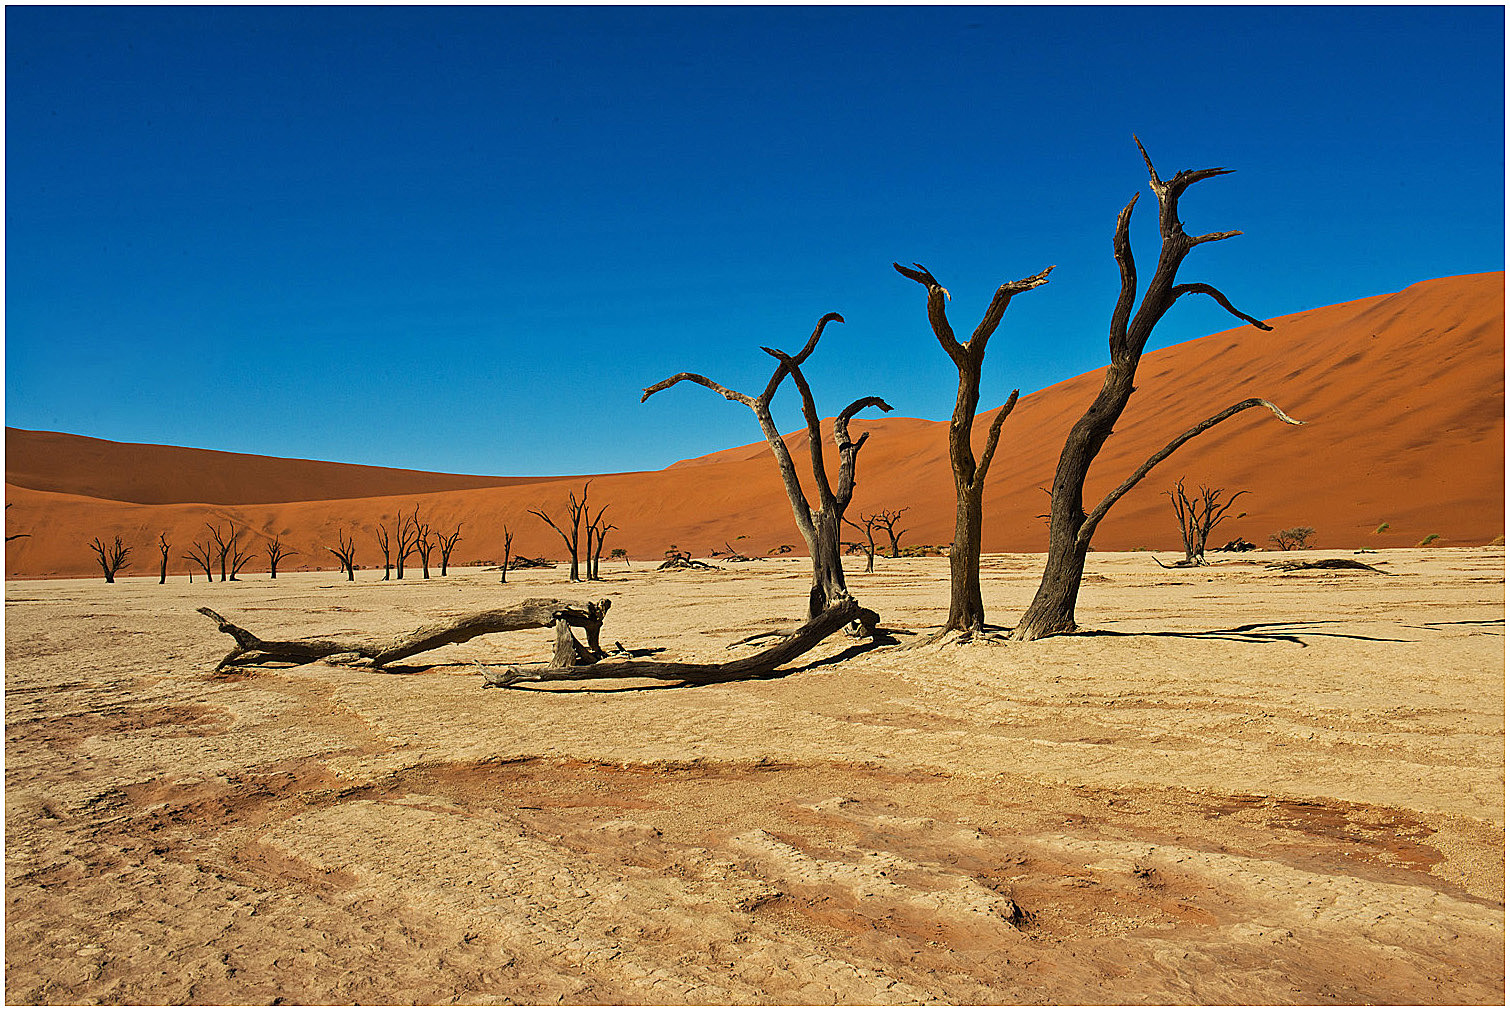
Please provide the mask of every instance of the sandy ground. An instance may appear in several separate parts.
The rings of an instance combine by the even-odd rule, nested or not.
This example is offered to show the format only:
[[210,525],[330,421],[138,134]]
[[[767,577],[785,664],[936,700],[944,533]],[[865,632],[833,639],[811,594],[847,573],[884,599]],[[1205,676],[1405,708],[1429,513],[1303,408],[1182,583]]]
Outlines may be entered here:
[[[478,663],[543,659],[549,632],[514,633],[447,648],[391,673],[317,665],[211,676],[231,641],[193,610],[205,603],[263,635],[393,634],[443,616],[539,595],[615,600],[604,637],[675,658],[727,659],[726,643],[794,619],[806,598],[805,560],[761,561],[710,573],[614,569],[595,587],[565,585],[564,570],[383,583],[314,573],[215,585],[148,579],[8,582],[6,598],[6,998],[8,1003],[1429,1003],[1504,1002],[1504,549],[1393,549],[1364,557],[1394,574],[1272,571],[1268,553],[1197,571],[1161,571],[1145,555],[1093,554],[1079,618],[1094,634],[1025,644],[903,645],[865,651],[838,635],[787,677],[697,688],[616,681],[481,691]],[[920,630],[944,617],[947,562],[882,559],[850,587],[891,626]],[[990,555],[984,569],[988,615],[1011,621],[1032,595],[1041,555]]]

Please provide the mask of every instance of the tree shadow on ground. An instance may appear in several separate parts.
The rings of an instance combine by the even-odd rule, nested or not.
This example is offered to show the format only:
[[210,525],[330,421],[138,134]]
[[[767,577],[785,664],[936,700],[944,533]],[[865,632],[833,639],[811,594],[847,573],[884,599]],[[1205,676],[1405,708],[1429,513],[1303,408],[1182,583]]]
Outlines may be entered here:
[[1131,632],[1101,629],[1082,630],[1071,634],[1077,637],[1164,637],[1220,640],[1257,643],[1286,642],[1308,648],[1308,644],[1300,636],[1335,638],[1379,642],[1407,642],[1412,640],[1317,630],[1316,626],[1339,624],[1335,621],[1318,620],[1314,621],[1253,623],[1230,628],[1199,631],[1165,631]]

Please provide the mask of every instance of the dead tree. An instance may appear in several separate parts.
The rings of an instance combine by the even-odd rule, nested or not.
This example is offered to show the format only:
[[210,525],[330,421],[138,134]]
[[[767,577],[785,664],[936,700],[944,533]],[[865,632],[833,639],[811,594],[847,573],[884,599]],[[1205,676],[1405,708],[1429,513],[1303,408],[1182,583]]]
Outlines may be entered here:
[[1182,171],[1168,181],[1160,178],[1144,148],[1138,142],[1158,204],[1161,245],[1157,268],[1139,303],[1137,299],[1137,277],[1129,230],[1137,194],[1122,210],[1116,223],[1113,248],[1121,279],[1120,294],[1111,318],[1109,342],[1111,362],[1101,389],[1089,408],[1071,429],[1059,460],[1051,492],[1049,552],[1040,586],[1011,636],[1023,642],[1076,630],[1075,607],[1092,536],[1109,509],[1159,463],[1186,442],[1231,416],[1254,407],[1265,407],[1286,424],[1301,424],[1270,402],[1257,398],[1241,401],[1193,426],[1156,453],[1087,513],[1082,498],[1090,466],[1120,418],[1135,388],[1135,373],[1145,345],[1157,323],[1181,296],[1206,294],[1233,315],[1264,331],[1272,327],[1236,309],[1220,290],[1205,283],[1176,283],[1176,275],[1186,255],[1198,245],[1242,234],[1234,231],[1189,236],[1184,230],[1178,212],[1178,198],[1194,183],[1231,172],[1223,168]]
[[278,563],[293,554],[300,553],[296,550],[285,547],[281,542],[281,537],[274,536],[264,548],[269,560],[269,573],[271,579],[276,579]]
[[970,339],[962,343],[957,339],[944,311],[950,294],[924,266],[914,263],[914,269],[892,264],[899,273],[922,284],[927,289],[927,314],[933,333],[958,370],[956,402],[949,429],[949,451],[956,489],[956,529],[950,552],[950,609],[940,635],[952,631],[976,633],[984,626],[984,608],[980,586],[980,561],[985,480],[999,441],[1002,424],[1017,402],[1018,390],[1014,390],[992,420],[978,461],[972,446],[972,431],[979,399],[983,361],[988,342],[997,329],[1013,296],[1046,283],[1053,266],[1031,277],[1000,285]]
[[338,529],[338,548],[326,548],[340,560],[342,570],[346,572],[349,581],[354,581],[354,539],[345,538],[343,529]]
[[[189,552],[181,557],[204,569],[207,582],[212,580],[213,576],[212,570],[213,552],[210,541],[203,543],[193,542]],[[192,569],[190,577],[192,581]]]
[[582,521],[587,511],[590,481],[584,484],[583,495],[579,501],[574,491],[569,493],[567,512],[571,519],[569,536],[543,510],[529,509],[530,513],[540,518],[561,536],[570,556],[570,566],[569,581],[581,581],[579,558],[580,542]]
[[626,549],[622,548],[614,548],[610,554],[611,559],[622,559],[626,565],[626,569],[633,568],[630,564]]
[[454,531],[448,535],[444,535],[437,533],[438,545],[440,552],[441,573],[443,577],[447,575],[450,558],[456,544],[460,540],[461,523],[458,523]]
[[[726,388],[700,374],[681,372],[645,389],[641,401],[684,380],[696,383],[753,410],[776,459],[797,526],[808,547],[813,567],[813,581],[809,596],[808,617],[815,618],[827,608],[849,598],[842,567],[841,520],[854,492],[856,458],[869,433],[852,440],[847,429],[852,416],[868,406],[889,412],[892,408],[878,397],[866,397],[852,403],[836,416],[833,430],[840,466],[837,486],[830,485],[823,456],[819,419],[809,386],[800,368],[816,347],[827,323],[844,320],[838,313],[823,315],[803,349],[795,356],[770,348],[761,348],[779,362],[764,391],[757,398]],[[812,509],[800,484],[792,457],[771,416],[770,402],[786,376],[791,376],[801,396],[818,507]],[[872,611],[864,611],[862,626],[872,630],[878,618]]]
[[866,572],[871,574],[874,570],[874,561],[876,548],[875,541],[876,524],[875,517],[862,514],[863,526],[845,518],[844,523],[863,533],[866,537],[866,542],[853,542],[856,549],[865,551],[866,559]]
[[229,541],[222,533],[218,525],[211,525],[207,521],[206,525],[214,542],[216,557],[220,570],[221,581],[227,581],[228,573],[228,557],[231,552],[231,546],[235,539],[235,527],[233,522]]
[[121,539],[117,534],[111,545],[105,545],[98,536],[89,545],[96,554],[103,571],[106,583],[114,583],[116,574],[130,565],[128,558],[131,549],[122,543]]
[[230,542],[230,580],[237,581],[240,570],[251,560],[253,554],[250,550],[242,551],[239,542],[239,532],[236,532],[232,523],[233,535]]
[[1270,540],[1280,551],[1288,551],[1309,548],[1309,539],[1315,532],[1314,528],[1308,527],[1293,527],[1270,534]]
[[415,550],[419,553],[422,564],[422,578],[428,580],[430,576],[430,557],[436,547],[435,536],[428,523],[419,521],[416,507],[415,518]]
[[509,531],[505,524],[503,528],[504,549],[500,583],[507,583],[507,576],[510,566],[510,559],[512,539],[512,535]]
[[416,547],[418,507],[413,518],[407,517],[401,511],[397,514],[394,540],[395,577],[399,580],[404,579],[405,563]]
[[169,558],[170,544],[166,537],[166,531],[160,533],[159,543],[160,555],[160,574],[159,585],[166,584],[167,571]]
[[266,640],[233,623],[206,606],[198,609],[238,643],[216,666],[217,671],[229,666],[247,666],[271,663],[307,663],[318,660],[380,667],[447,645],[463,642],[487,634],[563,625],[583,628],[588,642],[566,644],[558,634],[558,647],[553,663],[561,665],[592,661],[606,656],[599,644],[599,632],[611,601],[605,600],[580,604],[533,597],[507,609],[483,611],[426,625],[393,639],[377,641],[364,640],[340,641],[322,639]]
[[890,543],[890,558],[900,558],[900,539],[902,534],[906,532],[906,528],[897,529],[896,525],[903,513],[911,507],[904,507],[898,510],[881,510],[874,514],[873,518],[878,527],[886,530]]
[[1185,553],[1184,566],[1206,565],[1205,552],[1210,533],[1221,521],[1237,498],[1248,491],[1238,491],[1223,504],[1220,499],[1225,489],[1200,486],[1198,498],[1192,498],[1186,491],[1181,477],[1173,490],[1166,493],[1174,508],[1180,527]]
[[605,506],[588,526],[587,557],[588,579],[593,580],[600,580],[601,557],[605,539],[609,531],[617,529],[616,525],[602,523],[602,517],[607,507]]
[[390,535],[385,524],[379,523],[375,536],[384,560],[384,572],[383,581],[391,580],[391,544]]

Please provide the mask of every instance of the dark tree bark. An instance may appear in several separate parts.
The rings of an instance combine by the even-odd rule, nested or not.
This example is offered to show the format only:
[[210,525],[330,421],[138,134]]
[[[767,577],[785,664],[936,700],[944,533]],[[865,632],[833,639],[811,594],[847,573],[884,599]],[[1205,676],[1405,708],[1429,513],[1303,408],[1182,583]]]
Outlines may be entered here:
[[1183,565],[1190,566],[1206,565],[1205,552],[1210,533],[1221,521],[1236,499],[1247,491],[1238,491],[1223,504],[1220,499],[1225,489],[1200,486],[1198,498],[1192,498],[1186,491],[1181,477],[1173,490],[1167,492],[1179,522],[1185,554]]
[[1084,415],[1072,427],[1059,460],[1051,492],[1049,549],[1045,570],[1035,597],[1011,635],[1022,642],[1076,630],[1075,606],[1093,533],[1106,511],[1157,464],[1185,442],[1228,417],[1252,407],[1265,406],[1285,423],[1300,424],[1269,402],[1255,398],[1234,405],[1195,426],[1162,449],[1087,514],[1083,502],[1083,489],[1091,464],[1113,430],[1134,391],[1135,372],[1153,328],[1181,296],[1205,293],[1235,316],[1260,329],[1273,329],[1263,322],[1237,310],[1218,289],[1203,283],[1176,284],[1176,275],[1186,255],[1198,245],[1242,234],[1234,231],[1188,236],[1177,213],[1179,196],[1193,183],[1231,172],[1223,168],[1182,171],[1170,180],[1162,180],[1139,144],[1159,206],[1160,254],[1155,273],[1141,300],[1137,301],[1137,274],[1128,230],[1137,195],[1120,212],[1114,234],[1114,254],[1121,274],[1121,291],[1111,319],[1109,342],[1111,362],[1100,391]]
[[872,517],[878,527],[886,530],[890,543],[890,558],[900,558],[900,539],[902,534],[906,532],[906,528],[897,529],[896,525],[903,513],[911,507],[904,507],[898,510],[880,510]]
[[300,552],[296,550],[287,548],[281,544],[281,537],[273,537],[265,547],[269,560],[269,571],[271,579],[276,579],[278,563],[285,558]]
[[385,524],[379,524],[376,534],[376,538],[384,559],[384,581],[390,581],[392,569],[390,535]]
[[460,538],[461,523],[458,523],[454,531],[448,535],[438,535],[438,546],[441,553],[441,576],[447,576],[450,558],[456,544]]
[[235,639],[238,644],[214,669],[272,663],[306,663],[321,659],[384,666],[442,646],[459,643],[490,633],[553,627],[560,619],[572,626],[583,628],[588,640],[585,651],[596,659],[605,655],[599,645],[599,631],[611,602],[607,600],[579,603],[531,597],[508,609],[483,611],[426,625],[389,640],[329,640],[323,639],[265,640],[233,623],[207,607],[197,609]]
[[[804,348],[795,357],[771,348],[761,348],[779,363],[765,390],[756,398],[724,387],[700,374],[680,372],[644,390],[641,401],[684,380],[694,382],[753,410],[776,459],[799,531],[807,544],[812,559],[813,577],[808,609],[810,620],[849,596],[842,569],[841,521],[854,493],[856,458],[869,433],[852,440],[847,429],[852,416],[868,406],[889,412],[892,408],[878,397],[861,398],[848,406],[835,418],[833,432],[840,463],[837,487],[830,484],[823,458],[820,424],[811,390],[800,368],[816,347],[827,323],[844,319],[835,312],[821,318]],[[801,487],[792,457],[771,416],[770,402],[785,377],[791,376],[801,396],[818,507],[813,509]]]
[[159,543],[160,555],[160,573],[159,586],[166,583],[170,547],[170,543],[166,537],[166,531],[160,533]]
[[[213,559],[213,552],[211,544],[207,541],[204,545],[194,541],[189,552],[181,557],[204,569],[207,581],[211,581],[213,577],[212,569]],[[192,569],[190,576],[192,582]]]
[[504,549],[504,555],[500,582],[506,584],[510,563],[512,536],[506,525],[503,527]]
[[1053,265],[1031,277],[1001,285],[969,340],[963,343],[957,339],[944,311],[950,294],[922,264],[914,264],[914,270],[894,263],[895,270],[923,285],[927,291],[927,315],[937,340],[956,366],[959,377],[955,407],[949,427],[949,452],[956,488],[956,530],[950,553],[950,609],[940,635],[953,631],[977,633],[985,622],[979,575],[983,516],[982,501],[987,474],[998,444],[1002,424],[1015,405],[1019,391],[1014,390],[992,420],[978,462],[972,446],[972,429],[978,405],[983,361],[988,342],[997,329],[1014,295],[1046,284]]
[[231,546],[234,542],[236,533],[234,523],[232,523],[231,535],[228,540],[221,532],[218,525],[212,526],[207,521],[206,525],[215,543],[216,556],[220,570],[221,581],[227,581],[228,575],[228,558],[231,552]]
[[399,580],[404,579],[405,564],[407,559],[415,550],[418,531],[417,526],[418,511],[417,507],[413,517],[407,517],[401,511],[397,514],[396,523],[394,552],[395,564],[395,577]]
[[874,572],[876,516],[861,515],[863,526],[845,518],[844,523],[865,534],[866,542],[855,542],[856,547],[866,552],[866,573]]
[[107,583],[114,583],[116,574],[130,565],[128,558],[131,549],[124,545],[119,536],[115,536],[111,545],[105,545],[100,538],[96,537],[89,546],[95,552]]
[[339,559],[342,568],[346,573],[349,581],[354,581],[354,538],[349,540],[345,538],[343,529],[338,529],[338,540],[339,548],[326,548]]
[[584,484],[583,495],[579,501],[574,491],[569,493],[567,512],[571,518],[569,535],[558,526],[544,511],[532,509],[527,510],[545,522],[561,536],[570,556],[569,582],[581,581],[579,556],[582,521],[587,511],[590,481]]
[[428,523],[419,522],[417,507],[415,517],[415,549],[419,553],[422,564],[422,578],[428,580],[430,576],[430,557],[436,547],[435,536]]

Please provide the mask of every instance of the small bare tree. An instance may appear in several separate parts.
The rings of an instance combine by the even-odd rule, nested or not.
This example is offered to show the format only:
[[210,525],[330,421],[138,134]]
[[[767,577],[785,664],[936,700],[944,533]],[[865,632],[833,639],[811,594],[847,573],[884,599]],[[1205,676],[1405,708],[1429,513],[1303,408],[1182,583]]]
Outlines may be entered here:
[[278,564],[284,559],[300,552],[294,549],[288,548],[281,543],[281,536],[274,536],[264,547],[269,560],[269,577],[276,580]]
[[979,399],[983,361],[988,342],[997,329],[1013,296],[1045,284],[1053,266],[1031,277],[1001,285],[969,340],[963,343],[957,339],[944,310],[950,294],[924,266],[915,263],[913,270],[894,263],[894,269],[927,289],[927,315],[937,340],[956,366],[958,374],[956,402],[949,429],[949,452],[956,488],[956,531],[950,550],[950,609],[940,635],[952,631],[976,633],[984,626],[984,608],[980,586],[980,563],[985,479],[998,445],[1002,424],[1017,402],[1018,391],[1014,390],[992,419],[978,462],[971,444],[974,420]]
[[354,581],[354,538],[348,540],[344,535],[344,529],[338,529],[338,548],[326,548],[340,560],[342,570],[346,572],[349,581]]
[[414,515],[415,549],[419,554],[422,564],[422,578],[428,580],[430,576],[430,557],[436,547],[435,536],[428,523],[419,520],[417,507]]
[[890,558],[900,558],[900,539],[902,534],[906,532],[906,528],[896,528],[902,514],[911,507],[904,507],[898,510],[881,510],[874,514],[873,518],[878,527],[886,530],[890,544]]
[[503,560],[500,583],[507,583],[507,575],[510,567],[511,555],[512,534],[508,530],[507,525],[503,526],[503,537],[504,543]]
[[239,543],[239,533],[232,524],[233,535],[230,541],[230,579],[238,582],[239,571],[253,558],[253,553],[250,549],[243,551]]
[[1301,424],[1270,402],[1256,397],[1241,401],[1195,425],[1157,452],[1087,513],[1083,501],[1084,485],[1091,465],[1120,418],[1135,388],[1135,372],[1152,330],[1179,298],[1191,294],[1206,294],[1233,315],[1264,331],[1272,327],[1236,309],[1220,290],[1205,283],[1174,283],[1183,259],[1198,245],[1242,234],[1235,231],[1189,236],[1179,217],[1178,199],[1190,185],[1231,171],[1223,168],[1182,171],[1169,180],[1161,179],[1142,145],[1138,142],[1159,207],[1160,253],[1155,272],[1139,302],[1137,276],[1130,236],[1130,222],[1137,195],[1120,212],[1114,234],[1114,254],[1121,276],[1121,290],[1111,318],[1109,342],[1111,362],[1096,399],[1071,429],[1061,453],[1051,491],[1049,551],[1038,591],[1011,635],[1022,642],[1076,630],[1075,606],[1093,533],[1108,511],[1158,464],[1186,442],[1219,423],[1249,408],[1264,407],[1286,424]]
[[206,525],[214,542],[216,559],[220,570],[220,581],[227,581],[228,575],[228,557],[231,552],[231,546],[235,539],[235,524],[231,523],[231,535],[229,539],[222,533],[218,525],[211,525],[207,521]]
[[391,539],[390,534],[385,524],[380,523],[376,532],[376,538],[384,559],[384,581],[390,581],[392,572],[391,547]]
[[456,544],[460,540],[461,523],[458,523],[454,531],[448,535],[437,534],[441,569],[440,573],[443,577],[447,575],[451,555]]
[[854,542],[855,547],[864,551],[866,558],[866,572],[871,574],[874,570],[874,561],[876,549],[875,540],[875,535],[877,527],[876,518],[873,514],[869,516],[862,514],[863,526],[847,518],[842,522],[865,534],[866,542]]
[[170,543],[167,539],[165,531],[160,533],[159,543],[160,555],[160,575],[159,586],[166,583],[170,547]]
[[1235,500],[1247,491],[1237,491],[1223,504],[1220,499],[1225,489],[1200,486],[1198,496],[1193,498],[1186,491],[1181,477],[1173,490],[1166,493],[1174,508],[1180,527],[1185,553],[1184,566],[1206,565],[1205,553],[1209,535],[1225,516]]
[[611,560],[622,559],[625,563],[626,569],[631,568],[627,554],[627,550],[623,548],[614,548],[610,553]]
[[128,558],[131,549],[122,543],[121,539],[118,535],[113,538],[113,544],[107,546],[98,536],[91,542],[90,547],[95,552],[107,583],[114,583],[116,574],[130,565]]
[[[840,468],[837,487],[829,482],[824,460],[819,418],[809,386],[800,368],[816,347],[827,323],[844,320],[837,312],[823,315],[804,348],[794,356],[769,347],[761,349],[779,362],[764,391],[757,398],[731,390],[699,374],[680,372],[644,390],[642,401],[685,380],[701,385],[728,399],[752,408],[776,460],[799,531],[808,545],[813,567],[813,583],[810,591],[808,615],[812,619],[831,606],[850,598],[842,570],[841,521],[854,493],[856,457],[870,433],[863,433],[857,441],[850,438],[848,425],[854,415],[868,406],[889,412],[891,407],[878,397],[861,398],[843,409],[834,420],[833,437],[838,450]],[[808,432],[808,443],[818,507],[812,508],[799,482],[792,457],[771,415],[770,403],[779,386],[790,375],[800,394]],[[860,625],[873,630],[877,617],[874,612],[866,611]]]
[[[207,539],[206,543],[192,542],[190,551],[181,557],[204,569],[207,583],[213,579],[212,567],[214,555],[211,543]],[[192,581],[192,569],[190,576]]]
[[414,517],[405,516],[401,510],[396,516],[394,540],[395,577],[400,580],[404,579],[405,563],[408,557],[415,551],[417,534],[417,519],[418,511],[417,506]]
[[579,557],[582,522],[587,512],[590,481],[585,484],[581,499],[576,496],[575,492],[569,492],[567,513],[570,517],[570,534],[562,530],[543,510],[529,509],[530,513],[540,518],[561,536],[570,556],[570,566],[569,581],[581,581]]
[[588,580],[600,580],[600,565],[604,541],[608,532],[618,528],[613,524],[606,524],[601,521],[608,506],[604,506],[587,525],[586,554]]

